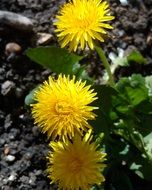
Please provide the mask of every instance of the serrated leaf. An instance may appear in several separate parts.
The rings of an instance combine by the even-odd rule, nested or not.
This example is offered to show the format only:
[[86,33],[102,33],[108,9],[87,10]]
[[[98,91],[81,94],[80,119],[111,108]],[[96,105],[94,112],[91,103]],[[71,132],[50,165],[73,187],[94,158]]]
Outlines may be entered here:
[[136,74],[132,75],[132,76],[128,78],[124,78],[120,79],[120,80],[117,84],[117,88],[122,95],[127,99],[129,104],[133,106],[138,105],[138,104],[146,99],[147,99],[148,95],[148,90],[146,86],[145,87],[144,78],[140,75],[135,75]]
[[74,64],[75,64],[83,58],[84,57],[71,53],[69,53],[66,49],[54,47],[55,46],[50,46],[52,47],[43,47],[31,48],[26,51],[26,55],[32,60],[41,65],[44,67],[51,69],[54,72],[58,74],[60,73],[69,74],[73,74],[73,70]]

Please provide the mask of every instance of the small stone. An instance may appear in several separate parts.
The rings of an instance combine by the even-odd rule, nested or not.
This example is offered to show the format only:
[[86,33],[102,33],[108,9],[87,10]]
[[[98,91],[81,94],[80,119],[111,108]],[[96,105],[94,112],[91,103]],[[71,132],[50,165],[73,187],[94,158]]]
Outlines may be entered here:
[[21,98],[23,94],[23,90],[22,89],[17,87],[15,90],[15,94],[17,98]]
[[4,149],[4,155],[8,155],[10,151],[10,149],[7,145]]
[[152,33],[148,35],[146,41],[146,42],[148,45],[152,45]]
[[37,126],[34,126],[32,129],[33,135],[36,137],[38,137],[40,133],[40,131]]
[[25,184],[28,184],[29,182],[29,177],[28,177],[24,175],[20,177],[20,181]]
[[42,170],[36,170],[35,173],[36,176],[42,175],[43,171],[42,173]]
[[8,80],[4,82],[1,87],[1,94],[5,96],[9,94],[13,91],[14,91],[15,85],[15,83],[11,81]]
[[11,114],[8,114],[5,119],[4,123],[4,127],[7,131],[10,127],[11,129],[12,123]]
[[121,37],[125,35],[125,31],[123,30],[118,30],[118,34],[120,38]]
[[36,177],[34,173],[30,172],[29,174],[30,178],[29,180],[29,184],[33,185],[31,186],[35,185],[36,179]]
[[15,156],[11,155],[7,155],[5,158],[6,162],[10,163],[14,161],[15,161]]
[[121,5],[125,6],[128,5],[128,0],[119,0],[121,4]]
[[3,23],[1,24],[6,25],[19,30],[30,32],[33,30],[33,22],[28,18],[19,14],[14,13],[9,11],[0,11],[0,23]]
[[12,172],[8,179],[8,181],[15,181],[17,178],[17,173],[16,172]]
[[0,146],[4,145],[5,143],[5,139],[0,139]]
[[8,57],[10,54],[19,54],[20,53],[22,49],[20,45],[14,42],[9,42],[11,43],[6,44],[5,49],[5,53]]
[[38,33],[37,36],[38,40],[37,38],[37,45],[46,45],[51,41],[53,36],[51,34],[45,33]]

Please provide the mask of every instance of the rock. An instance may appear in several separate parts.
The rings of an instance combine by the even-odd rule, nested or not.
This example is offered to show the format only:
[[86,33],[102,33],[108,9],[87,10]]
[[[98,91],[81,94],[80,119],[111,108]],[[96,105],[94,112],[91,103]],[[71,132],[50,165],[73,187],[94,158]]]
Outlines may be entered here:
[[51,34],[47,33],[38,33],[37,36],[37,45],[46,45],[51,41],[53,36]]
[[1,94],[5,96],[9,94],[13,91],[14,91],[15,85],[15,83],[11,81],[8,80],[4,82],[1,87]]
[[5,140],[4,139],[0,139],[0,146],[3,146],[5,144]]
[[147,45],[152,46],[152,33],[150,33],[147,37],[146,41]]
[[31,172],[30,171],[29,176],[30,176],[29,183],[30,184],[33,186],[35,186],[36,178],[35,174]]
[[21,88],[17,87],[15,91],[15,94],[17,98],[21,98],[23,95],[23,90]]
[[13,13],[14,12],[4,11],[0,11],[0,23],[4,25],[10,26],[15,29],[27,31],[29,32],[33,30],[33,25],[32,21],[28,18],[19,14]]
[[10,149],[7,145],[4,149],[4,155],[8,155],[10,151]]
[[8,181],[12,181],[11,182],[16,180],[17,178],[17,173],[16,172],[12,172],[10,176],[8,177]]
[[40,133],[40,131],[38,127],[36,126],[35,125],[32,129],[33,135],[36,137],[38,137]]
[[137,48],[135,46],[131,45],[129,46],[128,46],[124,53],[124,57],[129,55],[132,51],[137,50]]
[[122,5],[124,6],[128,5],[128,0],[119,0]]
[[135,22],[134,27],[137,31],[141,31],[146,30],[148,25],[148,21],[146,17],[145,19],[142,14],[141,17],[140,15],[137,22]]
[[25,184],[28,184],[30,179],[28,178],[30,177],[28,177],[24,175],[20,177],[20,181]]
[[10,54],[19,54],[20,53],[22,49],[20,45],[14,42],[12,42],[7,44],[6,44],[5,49],[5,53],[8,57]]
[[5,119],[4,124],[4,125],[5,130],[9,130],[7,129],[11,128],[12,124],[11,114],[8,114]]
[[15,156],[11,155],[9,155],[5,156],[5,158],[6,162],[10,163],[14,161],[15,161]]

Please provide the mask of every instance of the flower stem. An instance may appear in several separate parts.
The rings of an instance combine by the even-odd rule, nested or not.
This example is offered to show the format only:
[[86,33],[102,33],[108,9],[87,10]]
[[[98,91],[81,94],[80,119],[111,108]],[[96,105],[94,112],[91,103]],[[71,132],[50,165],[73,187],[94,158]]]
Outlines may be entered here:
[[95,46],[95,48],[104,66],[106,70],[109,77],[109,82],[110,86],[114,87],[115,85],[114,79],[112,73],[111,72],[110,65],[106,57],[104,52],[101,47],[97,46]]

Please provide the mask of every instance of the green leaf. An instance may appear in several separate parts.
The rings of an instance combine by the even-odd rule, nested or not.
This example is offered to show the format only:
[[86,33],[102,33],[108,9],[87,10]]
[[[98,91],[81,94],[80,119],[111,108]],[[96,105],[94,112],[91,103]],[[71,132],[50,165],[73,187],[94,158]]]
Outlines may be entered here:
[[148,99],[147,99],[143,101],[134,108],[134,112],[136,115],[137,120],[138,118],[138,127],[139,127],[138,129],[142,134],[144,136],[148,134],[148,133],[152,131],[152,124],[151,126],[152,120],[152,102]]
[[146,136],[144,137],[145,145],[146,143],[145,148],[145,149],[147,153],[149,156],[151,163],[152,165],[152,132],[150,133]]
[[128,57],[118,57],[113,61],[113,65],[114,63],[116,68],[119,66],[121,66],[125,67],[129,66],[129,64],[127,58]]
[[130,170],[134,171],[140,178],[145,179],[151,181],[152,181],[152,164],[146,160],[146,159],[139,155],[138,156],[134,154],[133,157],[132,162],[130,162],[130,167],[129,165]]
[[26,51],[26,55],[32,60],[41,65],[52,70],[54,72],[58,74],[60,73],[69,74],[73,74],[73,70],[74,64],[75,64],[83,58],[82,56],[79,56],[72,53],[69,53],[66,49],[54,47],[55,46],[50,46],[52,47],[43,47],[31,48]]
[[135,50],[133,50],[127,57],[128,62],[135,62],[141,64],[145,64],[148,62],[146,60],[139,51]]
[[88,75],[85,69],[86,69],[85,66],[81,66],[79,63],[75,63],[77,64],[74,64],[73,70],[73,74],[75,75],[77,80],[80,80],[81,79],[86,81],[87,85],[95,83],[94,82],[94,80],[90,77]]
[[25,105],[30,106],[32,104],[36,103],[36,101],[34,99],[34,95],[35,91],[37,91],[40,86],[39,84],[38,86],[37,86],[31,91],[29,93],[25,98],[24,103],[25,101]]
[[133,187],[131,181],[129,177],[123,168],[114,166],[110,169],[109,174],[110,181],[109,179],[108,185],[109,185],[114,188],[111,189],[122,190],[133,190]]
[[146,86],[145,85],[144,78],[140,75],[139,74],[137,75],[136,74],[132,75],[132,76],[128,78],[124,78],[120,79],[120,80],[117,84],[117,88],[121,94],[125,97],[129,104],[133,106],[138,105],[138,104],[146,99],[147,99],[148,95],[148,90]]
[[95,110],[95,112],[97,116],[96,120],[90,121],[90,122],[93,127],[96,134],[101,134],[99,133],[103,132],[107,133],[106,132],[108,128],[108,119],[111,107],[111,99],[112,95],[117,93],[114,88],[110,87],[111,86],[101,85],[94,85],[93,88],[94,90],[97,94],[98,99],[93,103],[93,106],[99,107],[99,109]]
[[146,76],[145,78],[145,82],[147,89],[148,87],[149,96],[152,96],[152,76]]

